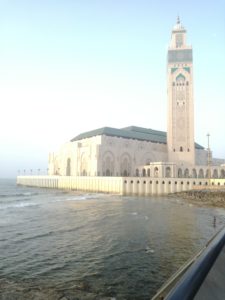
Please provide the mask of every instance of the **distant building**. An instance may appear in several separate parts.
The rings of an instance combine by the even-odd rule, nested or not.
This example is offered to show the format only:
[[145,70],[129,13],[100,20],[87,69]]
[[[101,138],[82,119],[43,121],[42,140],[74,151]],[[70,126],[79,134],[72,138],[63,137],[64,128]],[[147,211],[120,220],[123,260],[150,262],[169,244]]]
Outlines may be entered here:
[[[171,42],[168,51],[167,76],[168,80],[168,117],[167,132],[132,126],[120,129],[106,127],[90,131],[79,135],[61,147],[61,149],[56,153],[49,154],[49,175],[86,176],[138,176],[161,177],[192,177],[207,178],[209,175],[215,178],[225,178],[225,173],[224,168],[217,166],[207,165],[207,151],[201,146],[194,142],[194,121],[193,78],[192,48],[186,44],[186,30],[181,24],[179,18],[172,31]],[[218,160],[217,163],[222,164],[225,160]]]

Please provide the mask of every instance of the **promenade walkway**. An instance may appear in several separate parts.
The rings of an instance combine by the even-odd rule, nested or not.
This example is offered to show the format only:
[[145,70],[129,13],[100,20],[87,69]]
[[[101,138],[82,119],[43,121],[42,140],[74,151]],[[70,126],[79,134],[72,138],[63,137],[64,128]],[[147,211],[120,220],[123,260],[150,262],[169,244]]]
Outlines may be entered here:
[[218,300],[225,299],[225,246],[224,246],[212,267],[207,276],[196,295],[194,298],[196,300]]

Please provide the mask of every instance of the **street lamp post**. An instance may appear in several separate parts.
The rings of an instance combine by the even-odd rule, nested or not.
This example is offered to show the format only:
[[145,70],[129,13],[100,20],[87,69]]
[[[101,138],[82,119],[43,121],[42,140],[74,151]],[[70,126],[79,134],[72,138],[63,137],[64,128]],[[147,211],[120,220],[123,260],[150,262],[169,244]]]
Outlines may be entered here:
[[208,146],[207,151],[207,157],[208,173],[208,182],[210,185],[211,171],[211,160],[210,145],[209,141],[210,135],[208,132],[207,137]]

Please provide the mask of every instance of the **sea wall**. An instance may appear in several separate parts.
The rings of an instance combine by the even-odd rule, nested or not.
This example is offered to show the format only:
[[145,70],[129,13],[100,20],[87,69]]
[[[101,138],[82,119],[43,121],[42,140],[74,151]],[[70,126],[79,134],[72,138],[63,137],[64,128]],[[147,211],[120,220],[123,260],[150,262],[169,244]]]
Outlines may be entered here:
[[17,176],[17,184],[21,185],[48,188],[64,189],[69,190],[75,190],[118,194],[125,195],[160,195],[185,191],[196,189],[202,189],[208,187],[225,187],[225,179],[210,179],[182,178],[161,178],[139,177],[103,177],[73,176]]
[[111,193],[118,194],[122,194],[122,182],[123,182],[121,177],[102,177],[72,176],[17,176],[17,184],[20,185],[31,186],[36,187],[51,188],[71,190],[76,190],[96,192]]

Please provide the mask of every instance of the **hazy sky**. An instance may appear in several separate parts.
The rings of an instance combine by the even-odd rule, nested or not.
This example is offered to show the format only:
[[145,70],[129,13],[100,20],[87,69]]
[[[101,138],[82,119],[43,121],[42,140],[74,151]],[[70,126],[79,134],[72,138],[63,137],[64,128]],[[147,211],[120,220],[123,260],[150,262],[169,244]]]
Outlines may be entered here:
[[225,158],[225,0],[210,1],[196,0],[183,1],[149,0],[0,0],[0,99],[1,103],[0,132],[0,177],[16,176],[18,170],[35,170],[39,168],[43,171],[47,169],[48,153],[56,150],[64,143],[82,132],[106,126],[118,128],[133,125],[166,131],[167,88],[166,83],[166,57],[172,29],[178,14],[187,31],[188,43],[193,45],[194,69],[195,122],[195,140],[206,148],[207,144],[206,133],[211,133],[210,141],[214,156]]

